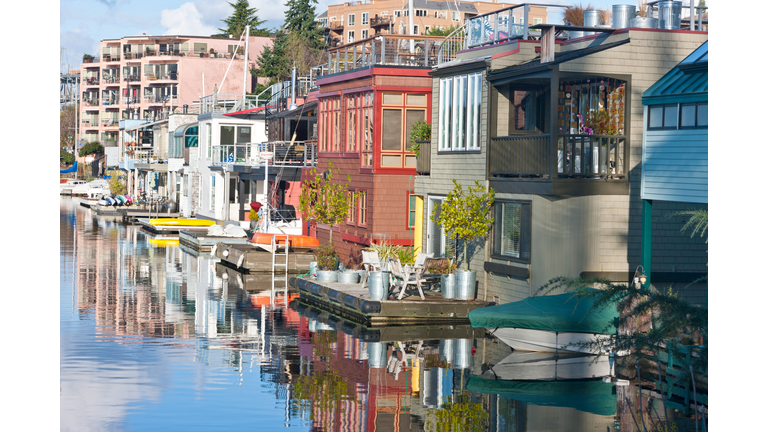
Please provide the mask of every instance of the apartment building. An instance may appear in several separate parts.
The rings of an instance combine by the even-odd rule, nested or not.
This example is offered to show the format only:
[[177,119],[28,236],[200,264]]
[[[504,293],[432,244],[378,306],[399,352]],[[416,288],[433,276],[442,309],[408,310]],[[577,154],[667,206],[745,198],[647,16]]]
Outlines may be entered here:
[[[400,0],[371,0],[348,2],[328,6],[328,10],[319,15],[317,19],[321,26],[325,28],[329,44],[333,46],[355,42],[380,34],[408,34],[409,16],[408,2]],[[469,18],[514,5],[510,3],[452,1],[414,0],[413,35],[422,35],[434,28],[460,27]],[[533,6],[529,9],[528,20],[531,25],[546,23],[546,7],[537,7]],[[524,22],[524,12],[520,8],[513,17],[513,23],[520,24]]]
[[[172,112],[182,112],[187,105],[190,111],[195,111],[194,104],[203,95],[212,93],[215,87],[221,95],[243,93],[243,81],[245,42],[237,39],[174,35],[162,36],[140,36],[101,40],[99,56],[85,61],[80,67],[81,81],[81,95],[80,130],[78,138],[90,142],[99,141],[105,148],[118,146],[119,122],[124,119],[143,119],[154,121],[165,118]],[[271,38],[252,36],[249,40],[248,55],[249,67],[255,65],[255,61],[266,46],[271,44]],[[141,133],[137,146],[152,148],[151,131]],[[256,78],[248,75],[247,92],[251,92],[256,83]]]

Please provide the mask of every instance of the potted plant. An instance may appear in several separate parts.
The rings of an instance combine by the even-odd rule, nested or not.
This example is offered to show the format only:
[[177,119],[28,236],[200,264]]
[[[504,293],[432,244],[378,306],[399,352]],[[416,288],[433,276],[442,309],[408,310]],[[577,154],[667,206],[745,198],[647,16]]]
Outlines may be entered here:
[[211,58],[215,58],[216,51],[212,48],[210,48],[209,53],[209,57]]
[[337,282],[337,274],[336,269],[338,261],[338,255],[334,249],[333,245],[330,243],[320,244],[315,250],[315,253],[317,265],[317,280],[320,282]]
[[454,232],[464,243],[464,252],[463,256],[467,266],[467,271],[457,270],[457,298],[467,300],[474,299],[476,272],[470,269],[470,260],[467,253],[467,246],[470,241],[476,238],[485,238],[493,224],[494,220],[490,215],[492,205],[495,200],[493,188],[486,192],[484,187],[476,180],[474,187],[470,187],[465,191],[459,183],[454,179],[454,188],[448,195],[441,205],[439,216],[436,209],[431,216],[432,221],[442,226],[445,232]]
[[423,121],[418,121],[414,123],[410,132],[410,141],[413,145],[407,149],[412,152],[416,155],[418,159],[420,152],[420,145],[423,143],[428,143],[431,138],[431,125]]
[[448,299],[452,299],[456,298],[456,287],[457,281],[455,272],[457,268],[454,263],[449,263],[449,264],[433,271],[429,272],[433,274],[440,274],[441,276],[440,288],[442,297]]
[[83,57],[83,63],[92,63],[94,56],[89,54],[84,54]]
[[637,10],[635,13],[635,18],[631,19],[629,23],[630,27],[645,28],[658,28],[658,19],[650,17],[650,9],[646,0],[639,0],[638,3]]

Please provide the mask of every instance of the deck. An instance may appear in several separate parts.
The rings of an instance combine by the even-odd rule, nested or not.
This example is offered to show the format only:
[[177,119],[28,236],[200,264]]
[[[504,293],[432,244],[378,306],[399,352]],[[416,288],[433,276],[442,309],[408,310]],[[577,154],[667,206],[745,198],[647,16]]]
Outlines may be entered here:
[[[250,243],[242,244],[234,244],[228,239],[217,244],[215,252],[212,256],[214,258],[219,258],[221,263],[237,269],[242,272],[253,273],[272,273],[272,254]],[[290,252],[288,255],[288,274],[301,274],[309,272],[309,263],[314,260],[314,254],[306,252]],[[275,260],[278,263],[284,262],[284,257],[279,253]],[[276,269],[276,275],[284,274],[283,266]]]
[[243,245],[248,244],[247,237],[237,238],[233,237],[213,236],[207,235],[207,231],[199,231],[183,230],[179,232],[179,239],[180,243],[195,251],[207,252],[211,251],[211,248],[218,243],[234,244]]
[[[142,228],[154,234],[177,234],[181,231],[186,231],[207,232],[209,226],[183,226],[179,225],[169,226],[160,226],[150,225],[150,218],[137,218],[136,220]],[[161,216],[165,217],[165,213],[161,214]]]
[[301,301],[357,323],[372,327],[390,325],[469,324],[468,314],[472,310],[493,304],[478,300],[467,300],[445,299],[438,293],[426,291],[424,301],[417,295],[411,295],[400,300],[371,300],[367,287],[363,288],[360,284],[320,283],[313,280],[294,277],[290,279],[290,285],[299,289]]

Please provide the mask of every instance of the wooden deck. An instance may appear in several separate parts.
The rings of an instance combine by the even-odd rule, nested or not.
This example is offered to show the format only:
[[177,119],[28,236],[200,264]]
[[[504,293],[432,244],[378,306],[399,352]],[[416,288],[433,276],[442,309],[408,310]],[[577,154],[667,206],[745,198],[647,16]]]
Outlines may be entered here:
[[[228,241],[217,243],[214,257],[220,259],[221,263],[240,270],[240,271],[254,273],[272,273],[272,254],[257,247],[251,243],[241,244],[233,244]],[[314,254],[305,252],[290,252],[288,256],[288,274],[303,274],[309,272],[309,263],[314,260]],[[275,261],[278,263],[284,262],[284,257],[278,254]],[[284,274],[283,268],[279,267],[276,273]],[[223,256],[225,251],[228,251],[227,256]]]
[[441,294],[429,291],[425,292],[425,301],[417,295],[411,295],[400,300],[371,300],[367,289],[358,284],[351,285],[338,283],[319,283],[313,280],[294,277],[290,279],[290,285],[299,289],[302,302],[319,308],[354,322],[374,327],[385,325],[469,324],[468,313],[472,310],[492,304],[477,300],[471,301],[442,298]]
[[[188,231],[207,232],[209,226],[160,226],[150,225],[150,218],[136,218],[137,222],[141,225],[143,229],[155,234],[177,234],[181,231]],[[161,216],[165,216],[162,213]]]
[[216,236],[208,236],[207,231],[199,231],[183,230],[179,232],[179,237],[180,243],[192,249],[199,251],[207,252],[211,251],[212,246],[219,243],[248,245],[247,237],[240,238]]

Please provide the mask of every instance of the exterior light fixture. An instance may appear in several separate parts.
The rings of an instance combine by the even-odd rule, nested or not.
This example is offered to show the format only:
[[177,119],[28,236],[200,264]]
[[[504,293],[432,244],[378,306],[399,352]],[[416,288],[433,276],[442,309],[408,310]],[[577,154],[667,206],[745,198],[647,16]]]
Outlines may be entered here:
[[642,265],[639,265],[636,269],[633,279],[633,282],[636,286],[637,284],[644,285],[647,281],[647,277],[644,272],[644,269]]

